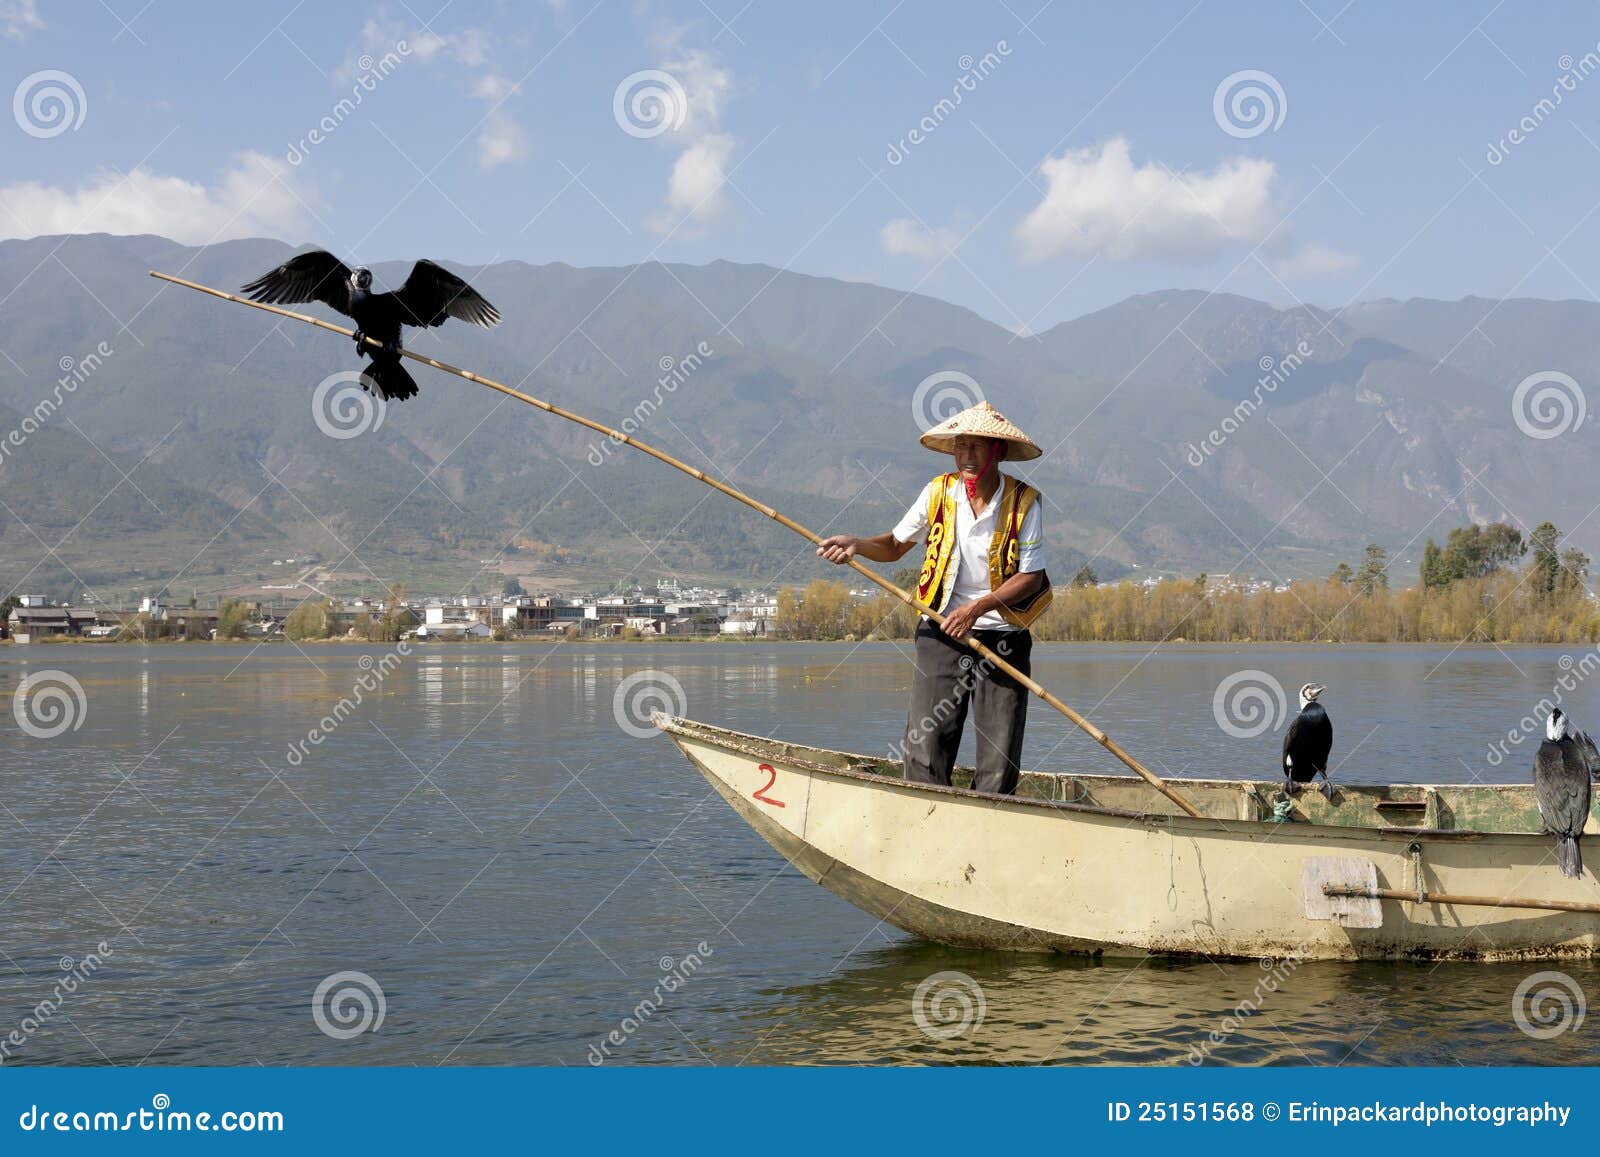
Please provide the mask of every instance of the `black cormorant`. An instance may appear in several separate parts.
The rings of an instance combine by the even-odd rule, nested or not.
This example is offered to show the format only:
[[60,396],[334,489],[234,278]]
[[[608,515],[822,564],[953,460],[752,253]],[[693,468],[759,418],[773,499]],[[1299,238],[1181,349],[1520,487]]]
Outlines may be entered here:
[[[406,399],[418,393],[417,385],[404,368],[399,353],[403,326],[423,327],[438,326],[453,317],[488,329],[499,322],[501,314],[466,282],[428,259],[416,261],[405,283],[395,292],[371,293],[372,275],[366,267],[349,268],[325,250],[313,250],[296,256],[242,288],[254,300],[275,304],[320,301],[355,320],[357,351],[372,358],[362,377],[363,388],[375,391],[380,398]],[[383,350],[376,350],[364,344],[363,335],[383,343]]]
[[1285,778],[1284,792],[1290,796],[1297,794],[1301,785],[1311,782],[1319,773],[1324,779],[1318,790],[1330,801],[1333,797],[1333,786],[1327,778],[1327,763],[1333,740],[1333,732],[1330,717],[1317,700],[1326,688],[1322,684],[1308,683],[1300,689],[1300,713],[1291,723],[1284,737],[1282,759],[1282,768]]
[[1567,717],[1559,708],[1553,708],[1547,721],[1546,736],[1534,758],[1533,780],[1539,811],[1547,832],[1555,837],[1558,863],[1563,874],[1570,877],[1582,876],[1583,868],[1579,842],[1589,815],[1592,771],[1589,752],[1593,750],[1593,743],[1575,738]]

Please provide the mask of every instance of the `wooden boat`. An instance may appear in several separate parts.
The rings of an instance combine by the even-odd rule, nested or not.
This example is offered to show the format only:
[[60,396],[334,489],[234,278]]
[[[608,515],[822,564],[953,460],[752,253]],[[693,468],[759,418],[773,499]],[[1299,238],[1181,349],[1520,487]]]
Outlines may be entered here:
[[881,758],[786,743],[658,714],[656,722],[738,814],[807,877],[879,919],[930,941],[969,947],[1114,955],[1175,954],[1229,958],[1494,960],[1594,957],[1600,947],[1600,887],[1591,871],[1576,879],[1560,875],[1529,785],[1426,785],[1342,786],[1334,804],[1307,790],[1292,800],[1292,812],[1275,823],[1276,782],[1170,779],[1203,814],[1190,818],[1140,780],[1125,776],[1025,772],[1017,795],[1009,797],[904,782],[898,764]]

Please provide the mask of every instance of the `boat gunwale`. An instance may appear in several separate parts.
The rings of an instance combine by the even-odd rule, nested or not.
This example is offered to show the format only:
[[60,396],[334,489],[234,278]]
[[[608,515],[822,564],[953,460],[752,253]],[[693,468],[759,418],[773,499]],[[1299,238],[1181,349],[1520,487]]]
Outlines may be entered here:
[[[1310,832],[1410,839],[1423,837],[1462,841],[1493,839],[1542,840],[1549,838],[1542,833],[1403,826],[1370,827],[1350,825],[1290,823],[1211,816],[1192,817],[1174,813],[1139,811],[1109,806],[976,791],[972,789],[891,778],[850,767],[841,767],[795,754],[795,750],[833,754],[853,760],[885,762],[875,756],[761,737],[684,718],[662,716],[656,720],[656,726],[670,735],[702,741],[725,750],[762,759],[775,758],[807,770],[868,783],[1000,804],[1117,818],[1153,824],[1178,824],[1188,828],[1204,824],[1223,826],[1223,830],[1293,829],[1296,835]],[[1204,779],[1166,779],[1166,783],[1251,786],[1261,781]],[[1133,777],[1091,774],[1082,778],[1137,782]],[[762,750],[760,745],[784,749],[783,754]],[[1405,784],[1386,786],[1429,787],[1441,785]]]

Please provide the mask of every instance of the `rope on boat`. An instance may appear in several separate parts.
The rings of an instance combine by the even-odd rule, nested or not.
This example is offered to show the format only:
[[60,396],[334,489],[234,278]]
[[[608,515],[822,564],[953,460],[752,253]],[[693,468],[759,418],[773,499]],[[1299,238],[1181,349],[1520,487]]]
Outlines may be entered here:
[[[605,435],[618,444],[626,444],[686,474],[774,520],[814,544],[823,541],[815,532],[737,489],[630,435],[481,375],[402,347],[400,355],[482,386]],[[960,641],[1071,721],[1135,773],[1192,818],[1203,818],[1201,812],[1179,791],[1145,767],[1093,723],[970,634]],[[149,276],[202,293],[311,325],[352,339],[355,331],[309,315],[253,300],[151,269]],[[852,557],[847,564],[875,585],[941,626],[945,616],[918,602],[912,595],[879,575]],[[383,348],[382,343],[366,335],[363,342],[374,350]]]
[[1178,896],[1175,871],[1175,857],[1176,849],[1173,818],[1170,814],[1167,818],[1167,828],[1169,839],[1169,890],[1167,896],[1167,903],[1170,911],[1176,911],[1178,904]]

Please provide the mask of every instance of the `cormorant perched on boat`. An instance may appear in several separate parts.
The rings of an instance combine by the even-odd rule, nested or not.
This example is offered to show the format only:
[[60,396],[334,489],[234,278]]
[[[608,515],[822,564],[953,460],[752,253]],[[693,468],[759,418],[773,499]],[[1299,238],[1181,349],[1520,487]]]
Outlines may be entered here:
[[1586,732],[1577,732],[1575,738],[1583,749],[1592,779],[1600,780],[1600,749],[1597,749],[1595,742]]
[[1327,778],[1327,763],[1333,740],[1333,732],[1330,717],[1317,700],[1326,688],[1322,684],[1308,683],[1300,688],[1300,713],[1290,724],[1283,742],[1282,769],[1285,776],[1284,792],[1290,796],[1297,794],[1301,785],[1311,782],[1319,773],[1324,778],[1319,790],[1330,801],[1333,797],[1333,786]]
[[[242,288],[254,300],[274,304],[320,301],[355,320],[357,351],[372,358],[362,377],[363,389],[371,388],[381,399],[413,397],[419,390],[400,360],[402,326],[425,327],[440,325],[452,317],[489,329],[500,321],[500,313],[466,282],[428,259],[416,261],[405,283],[396,292],[371,293],[372,274],[365,266],[351,270],[328,251],[314,250],[296,256]],[[364,336],[383,343],[383,350],[375,350],[363,343]]]
[[1592,769],[1589,752],[1594,749],[1593,743],[1574,737],[1567,716],[1558,708],[1553,708],[1547,721],[1546,736],[1534,758],[1533,780],[1539,811],[1547,832],[1555,837],[1558,863],[1563,874],[1570,877],[1582,876],[1583,868],[1579,843],[1590,809]]

